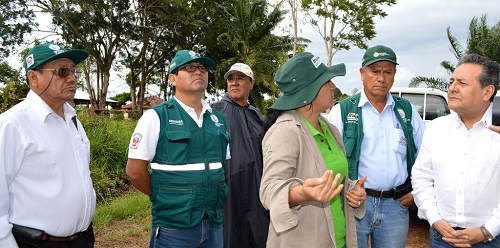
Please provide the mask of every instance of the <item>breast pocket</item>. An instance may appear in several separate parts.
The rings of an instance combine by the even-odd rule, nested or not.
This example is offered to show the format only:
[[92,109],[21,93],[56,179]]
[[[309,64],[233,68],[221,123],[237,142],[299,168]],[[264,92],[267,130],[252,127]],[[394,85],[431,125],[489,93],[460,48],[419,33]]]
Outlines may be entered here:
[[171,161],[168,163],[177,164],[186,164],[187,162],[188,148],[189,142],[191,138],[191,133],[187,131],[166,131],[166,135],[169,142],[168,150],[164,152],[167,158],[167,161]]
[[393,150],[397,153],[405,156],[407,151],[407,140],[402,129],[394,129],[393,134],[392,140],[392,144]]
[[209,157],[217,157],[222,159],[222,161],[226,160],[227,146],[230,140],[229,135],[226,133],[215,131],[208,131],[204,134],[206,134],[207,153],[209,154]]

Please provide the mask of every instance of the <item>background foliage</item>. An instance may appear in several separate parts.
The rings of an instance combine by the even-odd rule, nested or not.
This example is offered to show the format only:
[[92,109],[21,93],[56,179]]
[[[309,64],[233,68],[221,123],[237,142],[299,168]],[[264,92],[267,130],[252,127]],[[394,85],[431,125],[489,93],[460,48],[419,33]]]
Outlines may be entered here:
[[112,196],[116,196],[129,186],[130,182],[125,173],[125,167],[127,162],[128,146],[130,138],[136,125],[136,121],[119,118],[111,118],[86,114],[88,113],[85,109],[78,112],[78,118],[81,122],[91,143],[91,153],[90,164],[91,174],[98,201],[101,201]]

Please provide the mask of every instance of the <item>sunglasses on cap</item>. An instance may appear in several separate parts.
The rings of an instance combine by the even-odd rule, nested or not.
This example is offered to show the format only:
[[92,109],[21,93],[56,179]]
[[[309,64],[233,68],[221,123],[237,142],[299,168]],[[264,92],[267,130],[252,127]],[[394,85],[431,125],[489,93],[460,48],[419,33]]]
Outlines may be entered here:
[[199,71],[203,73],[208,71],[208,68],[204,65],[195,65],[189,64],[184,66],[183,66],[177,69],[178,70],[185,70],[189,72],[193,72],[197,70],[195,69],[201,70]]
[[70,72],[73,73],[73,74],[77,80],[78,80],[81,74],[82,74],[82,70],[81,69],[73,68],[59,68],[57,69],[38,69],[36,70],[47,71],[53,71],[53,74],[57,74],[58,76],[62,78],[66,78],[69,74]]

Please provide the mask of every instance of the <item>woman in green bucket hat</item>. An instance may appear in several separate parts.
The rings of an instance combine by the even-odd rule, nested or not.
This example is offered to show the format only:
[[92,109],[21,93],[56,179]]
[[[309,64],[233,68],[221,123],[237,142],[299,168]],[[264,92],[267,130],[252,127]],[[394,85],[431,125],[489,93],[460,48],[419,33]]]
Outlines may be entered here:
[[310,53],[304,52],[293,57],[280,67],[274,78],[282,94],[269,111],[263,127],[262,140],[264,165],[260,191],[261,202],[270,212],[271,221],[267,243],[267,247],[357,247],[355,217],[364,216],[364,204],[366,194],[362,186],[367,177],[354,182],[347,178],[347,162],[341,136],[337,128],[330,123],[320,114],[333,106],[335,84],[330,80],[337,76],[344,76],[346,71],[344,63],[327,67],[316,57]]

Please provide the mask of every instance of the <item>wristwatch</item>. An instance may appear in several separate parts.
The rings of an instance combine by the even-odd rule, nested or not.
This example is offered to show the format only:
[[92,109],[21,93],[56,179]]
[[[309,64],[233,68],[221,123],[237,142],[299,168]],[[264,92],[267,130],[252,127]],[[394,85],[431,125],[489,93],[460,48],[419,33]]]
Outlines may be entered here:
[[492,235],[490,235],[488,231],[485,227],[486,226],[482,225],[481,226],[480,228],[483,234],[486,239],[484,242],[487,243],[485,242],[489,242],[493,241],[493,239]]

